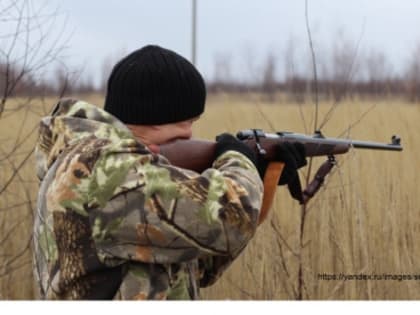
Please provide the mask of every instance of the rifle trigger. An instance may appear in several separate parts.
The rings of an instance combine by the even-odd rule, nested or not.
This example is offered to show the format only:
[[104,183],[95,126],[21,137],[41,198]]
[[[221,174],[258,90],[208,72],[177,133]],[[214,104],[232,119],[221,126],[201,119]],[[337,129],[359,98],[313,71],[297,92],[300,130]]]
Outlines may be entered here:
[[258,151],[260,155],[264,155],[266,154],[266,150],[262,148],[259,142],[256,143]]

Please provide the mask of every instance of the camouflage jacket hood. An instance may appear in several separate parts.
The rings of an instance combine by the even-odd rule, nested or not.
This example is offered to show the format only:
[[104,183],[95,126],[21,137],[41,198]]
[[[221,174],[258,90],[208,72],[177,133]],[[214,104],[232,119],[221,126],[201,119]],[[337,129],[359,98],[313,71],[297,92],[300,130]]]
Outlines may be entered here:
[[37,173],[39,180],[43,179],[48,169],[57,158],[60,153],[73,144],[79,142],[88,137],[94,137],[108,139],[114,142],[125,140],[132,141],[133,137],[127,127],[116,118],[99,108],[86,102],[67,99],[59,102],[53,110],[51,116],[44,117],[41,121],[39,128],[39,137],[36,149],[37,169]]
[[153,154],[143,145],[135,140],[128,129],[115,118],[104,111],[86,102],[71,100],[63,100],[58,103],[50,116],[42,119],[36,151],[38,176],[42,181],[39,191],[34,234],[34,273],[39,285],[41,297],[51,299],[197,299],[199,287],[212,284],[239,254],[253,236],[256,228],[262,196],[262,184],[254,165],[239,152],[229,151],[214,161],[213,167],[200,174],[172,166],[163,156]]

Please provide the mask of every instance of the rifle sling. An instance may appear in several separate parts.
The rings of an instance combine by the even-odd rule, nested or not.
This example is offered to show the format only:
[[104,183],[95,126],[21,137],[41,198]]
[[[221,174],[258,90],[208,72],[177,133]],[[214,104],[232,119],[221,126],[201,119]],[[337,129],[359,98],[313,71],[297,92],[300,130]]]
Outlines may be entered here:
[[280,162],[270,162],[267,167],[264,177],[263,184],[264,182],[264,192],[262,206],[260,211],[259,220],[258,224],[260,224],[264,221],[268,214],[270,208],[271,208],[274,197],[278,184],[281,175],[284,167],[284,163]]

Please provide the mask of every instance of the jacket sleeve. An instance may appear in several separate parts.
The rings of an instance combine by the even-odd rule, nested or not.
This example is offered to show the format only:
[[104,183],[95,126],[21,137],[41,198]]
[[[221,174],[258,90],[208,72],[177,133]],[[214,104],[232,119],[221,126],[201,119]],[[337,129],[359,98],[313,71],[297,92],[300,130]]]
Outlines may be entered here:
[[[115,259],[131,260],[152,263],[178,263],[198,258],[223,257],[230,261],[238,255],[252,237],[256,229],[263,192],[263,186],[255,166],[243,155],[234,151],[227,151],[213,163],[213,167],[199,174],[170,165],[164,157],[150,154],[137,159],[126,167],[124,179],[116,188],[111,182],[113,177],[121,177],[121,170],[125,167],[119,167],[119,174],[111,174],[106,165],[120,165],[119,160],[127,160],[123,156],[113,155],[104,157],[98,162],[92,175],[89,201],[97,204],[88,212],[92,226],[92,233],[100,259],[111,262]],[[109,185],[114,188],[105,189]]]

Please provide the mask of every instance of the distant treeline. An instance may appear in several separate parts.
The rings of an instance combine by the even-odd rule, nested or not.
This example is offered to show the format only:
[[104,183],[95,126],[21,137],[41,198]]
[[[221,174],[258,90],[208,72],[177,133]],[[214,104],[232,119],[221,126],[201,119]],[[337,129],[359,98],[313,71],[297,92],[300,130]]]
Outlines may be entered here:
[[[312,75],[299,75],[294,72],[286,69],[286,78],[281,80],[276,77],[276,60],[272,55],[268,56],[265,65],[261,66],[254,80],[246,80],[246,82],[230,78],[230,65],[225,61],[221,64],[226,69],[221,69],[220,63],[215,65],[216,73],[215,77],[207,82],[208,93],[232,92],[237,93],[244,93],[249,92],[263,94],[268,101],[274,101],[279,93],[286,96],[288,101],[303,102],[307,95],[318,93],[319,98],[337,101],[343,98],[363,97],[374,98],[383,98],[398,97],[414,103],[420,103],[420,48],[418,58],[414,58],[403,75],[391,75],[391,71],[386,71],[383,60],[379,59],[368,59],[364,67],[365,75],[351,75],[348,64],[351,62],[340,62],[340,58],[331,64],[327,72],[325,67],[320,67],[321,71],[316,83]],[[23,69],[16,69],[10,64],[0,63],[0,91],[6,92],[10,96],[69,95],[76,94],[105,93],[107,78],[112,67],[108,61],[103,74],[100,87],[95,86],[92,76],[85,75],[81,72],[70,73],[59,67],[48,81],[39,74]]]
[[[407,59],[401,61],[399,67],[394,67],[383,51],[371,50],[367,52],[358,51],[358,44],[338,37],[334,45],[328,49],[321,47],[316,55],[315,61],[292,41],[289,41],[288,46],[283,54],[279,56],[268,53],[263,63],[256,66],[253,54],[249,54],[242,64],[247,72],[252,74],[252,80],[246,79],[239,83],[240,79],[236,76],[232,75],[233,61],[230,55],[221,55],[216,58],[214,67],[215,73],[213,81],[208,84],[209,92],[215,92],[225,91],[230,92],[257,92],[266,95],[268,100],[274,100],[279,93],[287,96],[288,101],[303,102],[306,96],[317,93],[320,98],[338,101],[343,98],[354,97],[381,98],[398,97],[414,103],[420,103],[420,42],[408,54]],[[314,71],[314,63],[316,63],[316,81]],[[242,83],[246,81],[251,83]]]
[[388,98],[395,97],[402,98],[413,103],[420,103],[420,80],[394,79],[363,81],[354,81],[350,82],[327,80],[317,80],[317,83],[313,80],[301,77],[295,77],[282,82],[273,81],[268,84],[244,84],[220,82],[211,82],[208,86],[209,93],[231,92],[238,93],[244,93],[248,92],[259,93],[265,95],[267,100],[274,101],[279,93],[286,96],[288,100],[300,103],[304,102],[306,96],[317,92],[320,99],[339,101],[343,98]]

